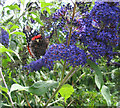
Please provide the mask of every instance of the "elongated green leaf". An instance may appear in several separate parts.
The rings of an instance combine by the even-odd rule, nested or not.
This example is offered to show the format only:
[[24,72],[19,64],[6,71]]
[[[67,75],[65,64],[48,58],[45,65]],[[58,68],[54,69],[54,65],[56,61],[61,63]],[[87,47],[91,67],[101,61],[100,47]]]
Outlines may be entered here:
[[90,66],[92,68],[95,70],[95,82],[98,88],[101,89],[101,88],[104,83],[102,74],[100,68],[99,69],[98,65],[95,64],[95,63],[88,59],[87,62]]
[[13,61],[15,62],[13,58],[10,54],[9,52],[11,52],[15,54],[16,54],[20,61],[21,61],[19,54],[14,51],[10,49],[5,48],[5,46],[0,43],[0,53],[2,53],[6,52]]
[[50,88],[54,88],[58,86],[58,82],[50,80],[51,81],[39,81],[33,84],[32,86],[28,87],[24,87],[18,84],[13,84],[11,87],[10,92],[12,92],[18,90],[24,90],[30,93],[32,93],[36,95],[40,96],[46,93],[49,89]]
[[32,15],[39,16],[36,12],[35,12],[29,12],[32,14],[27,16],[32,16],[30,15],[34,16]]
[[[0,92],[1,95],[3,95],[7,101],[9,102],[8,96],[6,96],[6,94],[2,92]],[[2,107],[5,103],[0,103],[0,104],[2,104]],[[1,105],[0,105],[1,106]],[[0,108],[1,108],[1,107]]]
[[6,52],[10,58],[12,61],[13,59],[14,64],[15,62],[15,61],[9,52]]
[[14,25],[9,29],[12,30],[19,28],[19,26],[15,25]]
[[50,80],[51,81],[39,81],[35,83],[30,87],[29,88],[28,90],[30,90],[28,91],[39,96],[43,95],[45,93],[50,89],[48,88],[54,88],[58,86],[58,82]]
[[61,89],[58,91],[61,95],[63,98],[64,96],[65,103],[67,99],[71,96],[74,91],[73,87],[71,85],[67,84],[64,84],[66,85],[63,85]]
[[39,0],[41,4],[42,3],[45,3],[45,0]]
[[5,48],[5,46],[0,43],[0,53],[7,52],[14,52],[10,49]]
[[34,20],[39,23],[43,26],[43,23],[40,19],[39,15],[36,14],[34,18],[32,15],[27,15],[30,17]]
[[45,7],[53,5],[52,3],[41,2],[41,6],[42,8]]
[[26,0],[20,0],[23,5],[24,5],[25,1]]
[[90,60],[87,60],[87,62],[90,66],[92,68],[95,70],[95,82],[97,86],[101,91],[102,94],[106,101],[108,106],[110,106],[111,105],[110,92],[107,86],[103,85],[104,83],[102,74],[100,69],[95,63]]
[[11,34],[21,35],[25,36],[26,35],[22,32],[14,32]]
[[37,18],[36,16],[35,20],[43,26],[43,24],[38,16]]
[[11,86],[10,93],[14,91],[23,91],[21,90],[29,91],[26,89],[30,87],[24,87],[18,84],[14,84]]
[[13,50],[14,55],[15,53],[16,55],[21,62],[21,59],[18,53],[14,51]]
[[19,6],[15,4],[16,5],[5,6],[7,7],[11,10],[16,10],[14,9],[20,10]]
[[101,91],[102,94],[106,101],[108,106],[111,106],[111,100],[109,88],[107,86],[103,85]]
[[8,89],[4,87],[3,88],[0,84],[0,90],[1,90],[7,93],[8,91]]
[[50,9],[51,8],[47,7],[45,8],[47,12],[51,15]]

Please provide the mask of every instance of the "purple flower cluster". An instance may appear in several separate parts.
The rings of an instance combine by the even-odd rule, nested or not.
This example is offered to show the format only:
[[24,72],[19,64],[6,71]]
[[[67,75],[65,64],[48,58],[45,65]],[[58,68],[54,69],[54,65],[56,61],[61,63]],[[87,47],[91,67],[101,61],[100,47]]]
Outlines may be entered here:
[[39,59],[35,61],[33,61],[28,65],[24,66],[23,69],[28,69],[29,71],[30,72],[37,71],[41,69],[41,68],[46,66],[45,61],[45,59],[43,58],[41,59]]
[[[28,65],[26,67],[32,71],[40,70],[42,66],[43,67],[46,67],[50,69],[50,70],[53,69],[54,61],[60,61],[61,59],[71,66],[75,66],[84,65],[86,62],[86,58],[93,60],[94,62],[98,59],[105,56],[109,62],[112,59],[113,55],[113,51],[114,47],[118,46],[118,45],[120,41],[119,33],[119,29],[118,25],[120,24],[120,8],[117,7],[118,3],[98,2],[96,2],[94,7],[93,8],[90,12],[91,13],[87,12],[88,8],[92,5],[89,2],[90,6],[80,2],[76,2],[77,5],[81,12],[76,12],[74,18],[72,18],[73,7],[69,4],[66,6],[61,7],[61,9],[58,9],[56,13],[53,15],[53,19],[56,23],[58,20],[58,24],[57,29],[62,29],[62,30],[66,35],[66,43],[62,44],[54,44],[50,46],[46,53],[42,58],[32,62]],[[83,45],[86,52],[75,45],[78,41],[83,48]],[[69,34],[70,36],[71,34],[70,45],[68,47],[68,44],[67,46]],[[70,28],[71,29],[71,33],[70,35]]]
[[84,44],[84,46],[89,46],[87,47],[88,53],[89,59],[90,57],[94,61],[102,56],[107,56],[109,62],[112,58],[113,48],[117,46],[118,46],[120,37],[118,36],[118,32],[117,27],[120,20],[120,16],[119,18],[120,13],[120,9],[114,6],[111,6],[107,3],[99,2],[101,3],[96,3],[92,10],[91,10],[90,14],[87,14],[84,19],[85,29],[81,32],[79,36],[80,36],[80,42]]
[[76,3],[76,4],[79,10],[79,12],[77,12],[74,14],[74,18],[72,18],[73,14],[73,10],[74,10],[72,6],[69,4],[68,4],[65,6],[63,6],[54,13],[53,18],[54,21],[58,21],[59,23],[57,26],[58,30],[60,28],[66,35],[67,33],[66,38],[66,45],[68,40],[69,34],[69,30],[72,25],[72,30],[70,42],[71,45],[76,43],[78,40],[80,32],[83,31],[84,27],[84,22],[82,16],[83,12],[85,15],[86,11],[88,11],[91,4],[92,3],[77,2]]
[[117,22],[117,25],[119,20],[120,14],[120,8],[117,7],[113,5],[112,6],[107,2],[96,2],[94,7],[93,8],[90,13],[92,17],[92,19],[94,19],[99,25],[107,27],[110,27],[110,25],[114,25],[115,28],[117,26],[115,26]]
[[53,62],[58,60],[58,61],[62,59],[67,61],[65,62],[68,63],[72,66],[76,66],[83,65],[86,63],[86,55],[84,51],[75,45],[72,45],[68,46],[64,44],[54,44],[50,46],[48,51],[46,53],[44,57],[45,57],[45,60],[49,67],[50,66],[52,62],[54,64]]
[[0,34],[0,43],[1,43],[6,47],[10,46],[9,45],[9,34],[2,28],[0,28],[1,33]]
[[86,62],[86,55],[84,51],[78,47],[74,45],[70,45],[68,48],[65,44],[55,44],[51,45],[44,56],[40,59],[39,59],[36,61],[31,62],[29,65],[28,65],[24,67],[32,71],[36,71],[41,69],[42,67],[46,67],[50,69],[50,70],[53,69],[54,61],[60,61],[62,58],[62,60],[66,60],[66,64],[70,65],[68,66],[74,66],[72,67],[81,65],[83,66]]

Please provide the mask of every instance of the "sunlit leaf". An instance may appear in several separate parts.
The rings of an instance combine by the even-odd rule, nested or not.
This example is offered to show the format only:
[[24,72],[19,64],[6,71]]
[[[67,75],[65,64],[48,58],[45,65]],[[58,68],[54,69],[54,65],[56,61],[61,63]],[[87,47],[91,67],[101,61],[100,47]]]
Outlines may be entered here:
[[20,0],[23,5],[24,5],[25,1],[26,0]]
[[16,91],[20,91],[24,90],[27,91],[27,88],[30,88],[28,87],[24,87],[18,84],[13,84],[10,89],[10,92]]
[[38,0],[41,2],[39,3],[45,2],[45,0]]
[[101,91],[102,94],[106,101],[108,106],[111,106],[111,100],[109,88],[107,86],[103,85]]
[[8,89],[4,87],[3,88],[0,84],[0,90],[6,92],[7,94],[8,90]]
[[14,32],[11,34],[21,35],[25,36],[26,35],[22,32]]
[[36,17],[35,20],[43,26],[43,24],[39,17]]
[[9,25],[13,25],[13,23],[11,21],[7,24]]
[[15,25],[14,25],[9,29],[12,30],[19,28],[19,26]]
[[12,61],[15,63],[15,61],[9,52],[6,52]]
[[51,14],[50,10],[51,9],[47,7],[45,8],[48,13]]
[[74,91],[73,87],[71,85],[67,84],[64,84],[66,85],[63,85],[61,89],[58,91],[61,95],[63,98],[64,96],[65,103],[67,99],[71,96]]
[[7,52],[14,52],[10,49],[5,48],[5,46],[0,43],[0,53]]
[[7,7],[11,10],[16,10],[14,9],[20,10],[19,6],[16,4],[15,5],[5,6]]
[[12,92],[18,90],[18,91],[21,90],[19,91],[23,90],[28,91],[26,92],[32,93],[36,95],[40,96],[46,93],[49,89],[50,88],[54,88],[58,86],[58,82],[50,80],[51,81],[39,81],[33,84],[33,85],[29,87],[25,87],[18,84],[13,84],[11,87],[10,92]]
[[45,7],[53,5],[54,4],[50,3],[41,2],[41,6],[42,8]]

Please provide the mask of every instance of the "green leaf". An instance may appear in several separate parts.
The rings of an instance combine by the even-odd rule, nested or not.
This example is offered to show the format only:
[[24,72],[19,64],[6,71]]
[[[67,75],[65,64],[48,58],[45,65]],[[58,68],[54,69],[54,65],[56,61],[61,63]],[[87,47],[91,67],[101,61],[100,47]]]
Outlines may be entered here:
[[2,28],[8,32],[10,35],[10,30],[5,28],[5,27],[0,26]]
[[41,20],[40,19],[39,15],[38,15],[34,13],[31,14],[33,14],[37,17],[33,17],[32,15],[27,15],[34,20],[39,23],[43,26],[43,24]]
[[67,84],[64,84],[66,85],[63,85],[61,89],[58,91],[61,95],[63,98],[64,96],[65,103],[67,99],[71,96],[74,91],[73,87],[71,85]]
[[54,4],[50,3],[41,2],[41,8],[47,7],[48,6],[52,6]]
[[14,32],[11,34],[21,35],[25,36],[26,35],[22,32]]
[[15,5],[5,6],[7,7],[11,10],[16,10],[14,9],[20,10],[19,6],[16,4]]
[[37,18],[36,16],[35,20],[43,26],[43,24],[38,16]]
[[28,88],[29,92],[37,95],[40,96],[46,93],[49,89],[50,88],[54,88],[58,86],[58,82],[50,80],[48,81],[39,81],[35,83],[30,87],[29,86],[29,90]]
[[14,51],[13,50],[14,55],[15,53],[16,55],[21,62],[21,59],[18,53]]
[[107,103],[108,106],[111,106],[111,100],[109,88],[107,86],[103,85],[101,91],[102,94]]
[[54,88],[58,86],[58,82],[50,80],[51,81],[39,81],[33,84],[32,86],[28,87],[24,87],[18,84],[13,84],[11,87],[10,92],[12,92],[18,90],[24,90],[30,93],[32,93],[36,95],[40,96],[46,93],[49,89],[50,88]]
[[13,84],[10,89],[10,93],[14,91],[23,91],[21,90],[29,91],[26,89],[30,87],[24,87],[18,84]]
[[39,0],[41,4],[42,3],[45,3],[45,0]]
[[25,1],[26,0],[20,0],[23,5],[24,5]]
[[8,62],[11,62],[11,60],[8,56],[7,53],[5,56],[5,53],[2,59],[2,66],[6,68],[8,66]]
[[13,25],[13,23],[11,21],[7,24],[9,25]]
[[51,15],[50,9],[51,8],[47,7],[45,8],[47,12]]
[[[4,93],[2,92],[0,92],[0,94],[4,96],[7,101],[8,103],[9,101],[8,96]],[[2,106],[6,103],[0,103],[3,104]],[[0,108],[1,108],[1,107],[0,106]]]
[[7,52],[14,52],[10,49],[5,48],[5,46],[0,43],[0,53]]
[[10,58],[12,61],[13,59],[14,64],[15,62],[15,61],[9,52],[6,52]]
[[30,12],[31,15],[27,15],[30,16],[32,15],[32,18],[34,14],[35,16],[39,16],[37,13],[32,11],[33,12]]
[[102,74],[100,68],[99,69],[98,65],[94,64],[96,63],[88,59],[87,62],[90,66],[92,68],[95,70],[95,82],[98,88],[101,89],[101,87],[102,87],[104,83]]
[[0,84],[0,90],[4,91],[4,92],[8,93],[8,89],[4,87],[3,88]]
[[103,85],[104,83],[102,74],[100,69],[95,63],[90,60],[87,60],[87,62],[90,66],[92,68],[95,70],[95,82],[98,88],[101,89],[101,92],[106,101],[108,106],[110,106],[111,105],[110,92],[107,86]]
[[15,29],[19,28],[19,26],[15,25],[13,25],[10,29],[11,31]]
[[5,46],[0,43],[0,53],[2,53],[6,52],[13,61],[15,62],[11,55],[9,55],[11,54],[7,52],[11,52],[15,54],[16,54],[20,61],[21,61],[20,57],[18,53],[10,49],[5,48]]

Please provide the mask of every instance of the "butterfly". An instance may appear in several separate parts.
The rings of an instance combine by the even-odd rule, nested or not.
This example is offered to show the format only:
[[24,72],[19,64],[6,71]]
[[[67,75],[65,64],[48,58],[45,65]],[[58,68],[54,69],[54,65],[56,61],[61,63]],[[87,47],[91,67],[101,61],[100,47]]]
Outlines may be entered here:
[[46,52],[46,50],[49,44],[49,38],[45,38],[45,36],[41,34],[36,30],[34,30],[30,27],[29,26],[25,26],[23,30],[23,33],[25,33],[27,42],[27,48],[30,55],[34,58],[40,59],[39,58],[41,57],[39,56],[44,56]]

